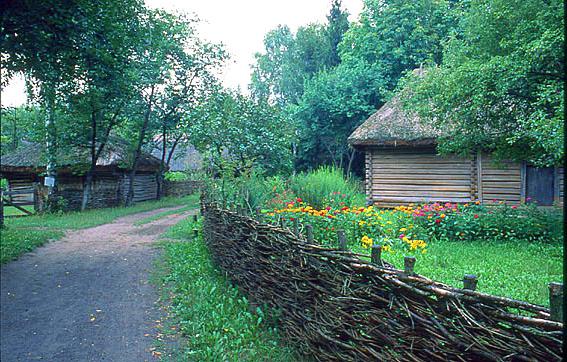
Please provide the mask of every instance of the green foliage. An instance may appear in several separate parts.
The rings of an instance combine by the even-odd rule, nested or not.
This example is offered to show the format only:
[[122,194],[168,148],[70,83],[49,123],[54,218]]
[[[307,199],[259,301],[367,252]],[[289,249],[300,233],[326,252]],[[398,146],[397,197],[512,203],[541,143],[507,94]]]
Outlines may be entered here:
[[193,113],[190,129],[190,137],[196,148],[207,155],[215,167],[212,171],[226,174],[225,169],[230,166],[236,174],[249,172],[253,167],[268,174],[283,173],[289,172],[291,168],[291,152],[290,145],[291,129],[282,121],[280,111],[264,102],[253,100],[239,93],[226,90],[219,90],[212,93],[208,99]]
[[364,205],[364,197],[361,192],[360,184],[352,179],[348,180],[344,178],[343,172],[339,169],[331,167],[322,167],[312,172],[302,173],[291,177],[289,187],[292,192],[306,202],[314,207],[321,208],[328,206],[351,205]]
[[21,255],[34,249],[44,244],[50,240],[59,239],[65,234],[59,230],[28,229],[24,230],[17,228],[9,227],[9,221],[7,221],[8,226],[4,228],[0,229],[0,264],[3,264],[16,258]]
[[[224,360],[245,361],[295,361],[296,357],[293,351],[283,345],[280,339],[272,317],[267,315],[265,309],[257,308],[251,313],[247,299],[241,295],[236,287],[229,284],[223,276],[214,269],[210,256],[201,236],[188,242],[169,242],[165,244],[165,260],[169,272],[163,279],[164,286],[173,297],[171,310],[179,326],[186,343],[179,358],[183,360],[197,360],[201,361],[216,360],[220,355]],[[187,220],[173,227],[167,237],[185,240],[190,239],[195,225]]]
[[165,180],[170,181],[182,181],[189,180],[189,176],[187,173],[180,171],[170,171],[165,173]]
[[461,20],[462,36],[450,38],[446,43],[441,67],[431,67],[423,77],[410,77],[403,85],[407,108],[416,111],[424,121],[446,131],[446,136],[440,140],[439,150],[444,153],[452,152],[465,153],[481,148],[494,151],[496,157],[531,161],[534,165],[545,166],[561,163],[564,156],[563,136],[564,132],[564,10],[562,1],[543,1],[539,0],[519,1],[490,1],[479,0],[470,2],[470,7]]

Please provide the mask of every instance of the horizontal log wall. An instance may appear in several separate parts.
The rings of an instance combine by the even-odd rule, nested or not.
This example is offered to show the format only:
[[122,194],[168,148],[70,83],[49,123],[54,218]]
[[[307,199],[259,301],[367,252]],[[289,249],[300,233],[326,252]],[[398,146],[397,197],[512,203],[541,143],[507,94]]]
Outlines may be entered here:
[[556,174],[557,180],[556,184],[558,189],[556,193],[557,197],[556,196],[556,201],[559,206],[563,206],[564,202],[564,169],[563,167],[559,167]]
[[523,184],[522,179],[522,164],[509,161],[494,162],[488,155],[483,154],[482,157],[480,170],[481,178],[481,197],[484,203],[489,203],[493,201],[499,202],[501,201],[512,204],[517,204],[521,201],[523,192],[522,191]]
[[418,150],[375,150],[371,151],[370,173],[371,171],[370,187],[372,199],[378,206],[394,206],[402,204],[443,201],[444,202],[469,202],[475,190],[471,188],[471,174],[476,171],[471,164],[471,159],[461,158],[454,156],[443,157],[436,155],[434,150],[430,149]]

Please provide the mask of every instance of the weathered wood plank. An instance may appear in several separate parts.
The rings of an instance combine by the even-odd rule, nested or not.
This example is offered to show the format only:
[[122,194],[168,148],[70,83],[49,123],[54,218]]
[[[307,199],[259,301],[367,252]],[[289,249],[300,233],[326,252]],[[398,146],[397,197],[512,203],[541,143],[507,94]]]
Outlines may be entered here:
[[470,199],[470,192],[459,192],[455,191],[447,192],[439,191],[437,192],[433,190],[427,191],[420,191],[418,196],[415,191],[383,191],[373,190],[373,195],[377,198],[384,196],[417,196],[421,197],[442,198],[446,197],[453,198],[463,198]]
[[382,185],[465,185],[469,187],[471,183],[469,179],[465,178],[461,179],[440,179],[436,178],[432,179],[418,178],[419,179],[411,178],[412,179],[402,178],[399,179],[395,178],[385,178],[379,177],[373,180],[373,184]]
[[373,184],[373,190],[382,191],[427,191],[444,192],[455,191],[466,192],[470,192],[470,185],[393,185]]

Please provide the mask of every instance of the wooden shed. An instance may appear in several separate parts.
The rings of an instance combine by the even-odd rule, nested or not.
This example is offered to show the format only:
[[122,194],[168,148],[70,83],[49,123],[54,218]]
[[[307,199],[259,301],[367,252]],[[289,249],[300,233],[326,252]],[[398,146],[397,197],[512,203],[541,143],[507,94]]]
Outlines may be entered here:
[[478,200],[482,202],[502,201],[513,204],[532,200],[543,206],[563,204],[564,172],[563,167],[537,168],[525,162],[500,161],[496,163],[487,152],[478,152],[467,157],[449,156],[439,156],[436,151],[436,139],[441,135],[440,131],[420,122],[416,114],[409,115],[401,109],[400,101],[395,96],[353,132],[348,139],[349,144],[365,154],[365,185],[368,202],[383,207],[390,207],[402,204],[438,202],[455,202],[464,203]]
[[[93,188],[87,204],[88,208],[94,208],[118,206],[124,202],[127,194],[129,183],[129,169],[127,165],[131,164],[124,145],[115,143],[107,145],[97,164],[93,181]],[[43,145],[27,142],[22,142],[20,147],[14,151],[0,157],[0,177],[7,178],[10,190],[37,188],[41,190],[38,194],[45,194],[44,181],[46,159]],[[88,151],[80,148],[72,148],[64,150],[57,158],[57,180],[58,194],[65,199],[66,209],[73,210],[80,209],[85,185],[85,173],[88,168]],[[160,160],[144,152],[141,157],[134,181],[134,202],[157,199],[157,173],[159,172]],[[31,195],[23,195],[19,197],[34,197]]]

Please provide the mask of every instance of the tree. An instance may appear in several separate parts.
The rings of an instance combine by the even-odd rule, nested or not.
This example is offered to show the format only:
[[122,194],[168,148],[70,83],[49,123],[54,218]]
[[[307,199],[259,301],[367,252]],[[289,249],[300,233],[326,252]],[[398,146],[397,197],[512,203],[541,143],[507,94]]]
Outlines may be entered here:
[[[82,0],[39,2],[29,0],[6,2],[6,8],[2,10],[0,37],[2,52],[2,65],[4,76],[2,80],[3,87],[15,73],[24,73],[28,81],[30,92],[40,103],[45,110],[45,139],[47,154],[47,175],[55,179],[56,173],[57,136],[55,125],[56,108],[59,95],[66,93],[75,87],[74,76],[75,66],[77,65],[76,50],[82,42],[82,35],[86,29],[83,9],[90,2]],[[55,187],[50,187],[48,205],[53,204],[56,191]]]
[[241,94],[219,88],[192,113],[190,131],[191,141],[199,151],[209,155],[209,159],[216,171],[223,172],[227,162],[231,164],[235,173],[244,173],[254,168],[266,174],[275,174],[279,172],[289,172],[291,165],[291,157],[290,148],[292,132],[282,120],[277,108],[269,105],[265,102],[257,102]]
[[328,23],[327,28],[327,35],[329,40],[331,52],[329,62],[329,66],[332,67],[337,66],[340,62],[338,47],[339,44],[342,40],[344,34],[349,29],[348,12],[342,10],[342,4],[341,0],[333,0],[331,9],[327,19]]
[[405,107],[417,111],[425,123],[429,122],[447,132],[445,137],[441,138],[438,149],[443,153],[468,153],[482,149],[492,151],[496,157],[531,161],[534,165],[547,166],[562,162],[564,155],[563,135],[564,131],[564,34],[563,2],[557,0],[495,1],[476,0],[470,2],[470,9],[462,18],[463,37],[453,37],[447,43],[443,56],[443,61],[439,67],[430,67],[423,77],[410,76],[404,84]]

